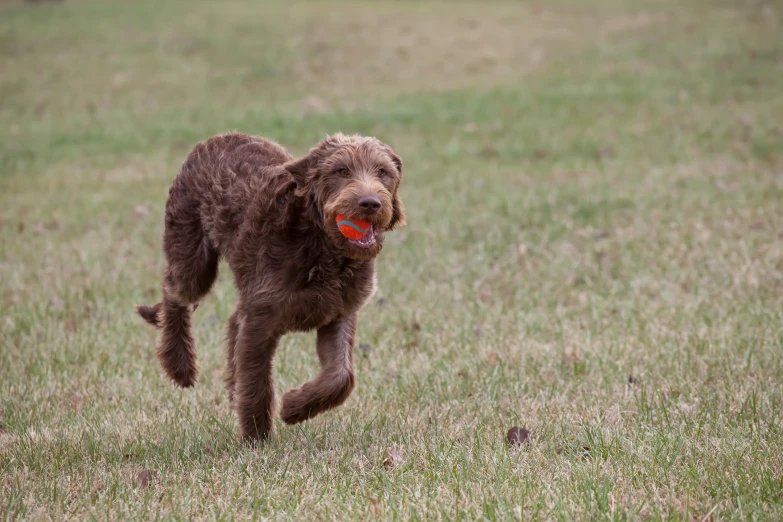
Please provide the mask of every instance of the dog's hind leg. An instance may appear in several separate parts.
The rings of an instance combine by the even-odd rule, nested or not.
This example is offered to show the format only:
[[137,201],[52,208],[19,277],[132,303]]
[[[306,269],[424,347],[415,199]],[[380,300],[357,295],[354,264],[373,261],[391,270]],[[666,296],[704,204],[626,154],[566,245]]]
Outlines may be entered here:
[[355,384],[355,376],[352,361],[352,356],[356,327],[356,313],[349,316],[339,318],[318,330],[317,335],[317,352],[321,366],[321,371],[317,377],[298,388],[290,390],[284,395],[281,413],[282,420],[289,424],[299,423],[320,413],[340,405],[350,396]]
[[208,293],[217,277],[219,254],[210,244],[205,235],[198,219],[174,220],[168,213],[163,242],[168,265],[163,278],[163,299],[160,310],[159,325],[161,332],[157,350],[158,358],[167,375],[178,384],[184,387],[192,386],[196,380],[198,368],[194,339],[191,332],[191,315],[193,306]]

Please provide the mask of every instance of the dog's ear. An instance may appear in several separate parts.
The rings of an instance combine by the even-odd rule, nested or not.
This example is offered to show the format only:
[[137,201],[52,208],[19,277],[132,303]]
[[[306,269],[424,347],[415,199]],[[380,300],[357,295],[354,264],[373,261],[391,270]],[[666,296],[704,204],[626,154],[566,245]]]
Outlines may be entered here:
[[[389,230],[406,225],[406,218],[403,205],[397,191],[394,192],[392,203],[392,218],[388,226],[388,230]],[[389,156],[394,164],[398,172],[401,181],[403,177],[403,168],[401,156],[397,155],[387,144],[386,148],[386,152]]]
[[292,175],[300,190],[302,189],[310,182],[309,175],[318,165],[318,164],[332,152],[334,148],[340,144],[345,137],[338,133],[337,135],[328,137],[310,150],[304,157],[287,162],[284,166],[287,171]]
[[314,163],[311,153],[301,158],[286,163],[284,167],[293,177],[299,189],[303,188],[306,185],[308,173]]
[[406,217],[404,212],[404,208],[401,200],[397,192],[395,191],[392,201],[392,217],[390,222],[387,228],[390,231],[398,227],[404,226],[406,223]]
[[402,161],[400,156],[393,152],[390,153],[392,160],[396,167],[397,169],[401,180],[403,176],[403,170]]
[[388,145],[384,145],[385,151],[390,158],[394,164],[401,179],[403,175],[403,167],[401,157],[394,152]]
[[312,152],[304,157],[299,159],[290,161],[284,165],[285,169],[292,175],[296,184],[295,194],[305,199],[305,212],[309,219],[321,227],[323,224],[323,217],[320,209],[320,205],[316,198],[316,195],[310,186],[311,176],[311,170],[315,165],[316,161]]

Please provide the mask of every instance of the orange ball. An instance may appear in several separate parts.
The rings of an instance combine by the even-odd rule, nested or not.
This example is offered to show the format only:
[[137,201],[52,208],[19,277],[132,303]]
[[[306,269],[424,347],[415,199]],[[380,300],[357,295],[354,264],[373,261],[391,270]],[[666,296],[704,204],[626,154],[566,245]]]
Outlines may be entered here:
[[345,237],[356,240],[361,238],[371,229],[371,222],[364,220],[354,220],[342,215],[337,215],[336,220],[338,228]]

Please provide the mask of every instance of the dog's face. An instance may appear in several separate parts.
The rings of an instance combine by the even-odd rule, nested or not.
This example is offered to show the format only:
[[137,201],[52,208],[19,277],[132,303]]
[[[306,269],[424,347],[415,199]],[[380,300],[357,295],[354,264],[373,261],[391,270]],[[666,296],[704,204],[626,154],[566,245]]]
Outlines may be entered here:
[[[306,198],[312,218],[322,226],[334,244],[349,257],[357,259],[369,259],[378,255],[382,248],[385,232],[404,224],[405,218],[402,203],[397,194],[402,178],[402,163],[400,157],[393,152],[391,148],[374,138],[338,134],[324,140],[303,158],[286,164],[286,168],[293,176],[297,184],[297,195]],[[358,239],[349,239],[340,232],[337,221],[338,214],[352,221],[359,220],[369,222],[369,227],[361,229],[362,236]]]

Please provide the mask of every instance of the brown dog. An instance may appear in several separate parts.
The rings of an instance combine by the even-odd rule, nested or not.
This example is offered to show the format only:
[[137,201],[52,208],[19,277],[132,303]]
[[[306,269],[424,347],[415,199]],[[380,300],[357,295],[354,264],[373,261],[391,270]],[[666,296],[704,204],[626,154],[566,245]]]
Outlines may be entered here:
[[[154,306],[137,306],[138,314],[161,330],[157,355],[167,375],[183,388],[194,385],[198,371],[194,339],[191,333],[191,313],[215,281],[221,256],[229,262],[239,293],[238,307],[228,321],[226,386],[244,438],[265,439],[272,431],[275,394],[272,377],[272,361],[279,339],[287,332],[317,329],[317,353],[322,368],[317,378],[283,395],[281,417],[288,424],[298,423],[345,402],[355,385],[352,356],[358,311],[375,291],[375,258],[381,251],[385,232],[405,223],[403,207],[397,193],[402,177],[402,161],[390,147],[373,138],[338,134],[325,139],[302,158],[296,160],[280,145],[262,138],[235,133],[213,137],[197,145],[188,156],[173,183],[166,206],[163,248],[168,265],[162,278],[163,300]],[[371,222],[370,230],[357,241],[341,235],[335,219],[338,214]]]

